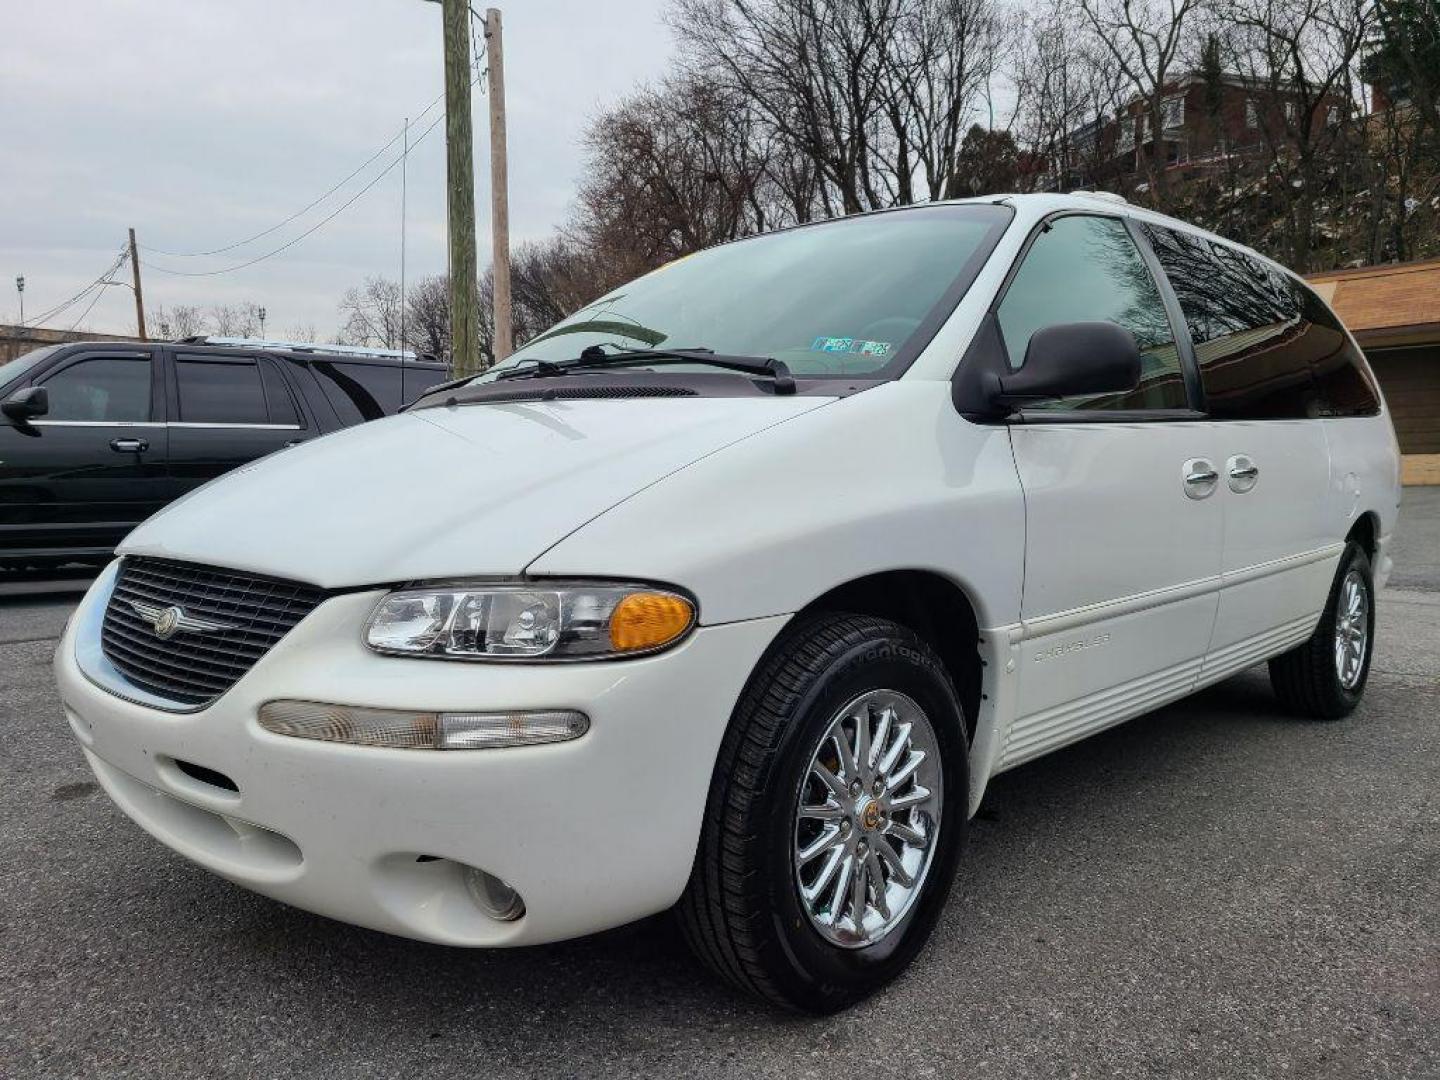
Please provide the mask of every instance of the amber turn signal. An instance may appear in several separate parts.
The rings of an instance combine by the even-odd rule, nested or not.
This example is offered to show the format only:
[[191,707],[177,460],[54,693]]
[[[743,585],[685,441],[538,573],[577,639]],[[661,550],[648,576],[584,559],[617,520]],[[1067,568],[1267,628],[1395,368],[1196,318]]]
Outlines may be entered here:
[[695,618],[694,607],[690,602],[675,594],[654,592],[635,592],[626,596],[617,604],[610,617],[609,629],[612,648],[618,652],[630,652],[657,649],[677,639],[689,630]]

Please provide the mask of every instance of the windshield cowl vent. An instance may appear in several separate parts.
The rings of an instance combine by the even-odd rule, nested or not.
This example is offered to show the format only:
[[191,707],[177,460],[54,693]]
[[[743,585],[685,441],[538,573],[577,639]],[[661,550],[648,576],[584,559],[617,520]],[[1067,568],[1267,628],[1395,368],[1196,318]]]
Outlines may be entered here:
[[477,403],[548,400],[654,398],[697,397],[697,391],[689,387],[670,385],[627,385],[503,387],[468,399]]

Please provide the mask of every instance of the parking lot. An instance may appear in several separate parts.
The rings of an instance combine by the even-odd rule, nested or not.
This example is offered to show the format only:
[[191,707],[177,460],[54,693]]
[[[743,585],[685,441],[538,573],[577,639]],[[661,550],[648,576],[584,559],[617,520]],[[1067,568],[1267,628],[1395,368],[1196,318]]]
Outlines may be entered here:
[[0,1076],[493,1076],[1435,1077],[1440,1074],[1440,489],[1407,489],[1393,583],[1379,604],[1379,642],[1367,697],[1357,715],[1336,725],[1298,722],[1277,710],[1262,668],[996,779],[977,820],[953,898],[932,942],[912,972],[868,1004],[820,1021],[784,1016],[730,993],[694,963],[666,917],[572,944],[487,954],[429,946],[349,927],[254,896],[184,861],[134,827],[96,788],[62,719],[48,667],[55,640],[83,582],[11,582],[0,587],[0,1045]]

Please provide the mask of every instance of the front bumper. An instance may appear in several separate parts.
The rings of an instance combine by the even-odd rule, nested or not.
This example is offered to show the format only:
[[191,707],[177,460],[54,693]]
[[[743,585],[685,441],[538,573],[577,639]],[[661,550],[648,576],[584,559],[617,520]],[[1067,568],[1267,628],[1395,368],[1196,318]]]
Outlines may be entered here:
[[[697,629],[683,645],[657,656],[621,662],[536,665],[467,664],[375,656],[361,644],[360,629],[381,591],[340,595],[321,604],[217,702],[199,712],[176,715],[122,699],[92,683],[75,662],[77,636],[93,633],[113,585],[113,568],[96,581],[63,636],[54,663],[65,714],[99,782],[123,811],[170,848],[238,884],[296,906],[370,928],[439,943],[477,947],[542,943],[602,930],[666,909],[678,899],[689,876],[717,748],[742,685],[786,616]],[[278,736],[258,727],[257,708],[275,697],[416,710],[576,708],[590,715],[591,729],[574,742],[532,747],[442,752],[353,747]],[[516,922],[493,921],[468,897],[459,864],[478,867],[511,883],[525,900],[526,914]],[[234,781],[238,793],[198,781],[175,765],[178,760],[218,771]]]

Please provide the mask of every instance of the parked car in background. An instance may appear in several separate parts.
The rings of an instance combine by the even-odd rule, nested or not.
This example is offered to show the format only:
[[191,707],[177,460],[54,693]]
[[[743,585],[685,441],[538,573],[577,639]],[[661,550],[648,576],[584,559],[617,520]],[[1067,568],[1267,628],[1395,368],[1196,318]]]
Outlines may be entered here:
[[103,560],[136,524],[194,487],[261,456],[335,430],[391,414],[446,377],[446,365],[400,353],[235,339],[194,338],[170,343],[73,343],[34,350],[0,367],[0,569]]
[[1284,706],[1316,721],[1347,715],[1364,692],[1398,504],[1398,455],[1390,418],[1359,348],[1321,299],[1286,269],[1222,238],[1115,200],[1025,194],[906,208],[802,226],[700,252],[621,287],[537,337],[480,379],[428,395],[401,414],[255,464],[157,515],[129,537],[78,608],[54,656],[64,713],[99,782],[119,807],[165,844],[234,882],[317,913],[434,943],[478,947],[536,944],[598,931],[676,906],[696,953],[738,987],[790,1008],[826,1012],[850,1004],[906,969],[942,914],[969,821],[993,776],[1265,661]]

